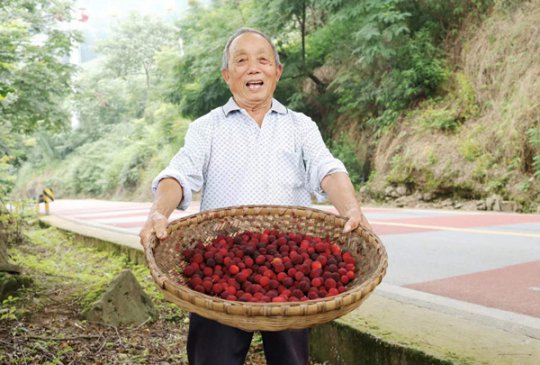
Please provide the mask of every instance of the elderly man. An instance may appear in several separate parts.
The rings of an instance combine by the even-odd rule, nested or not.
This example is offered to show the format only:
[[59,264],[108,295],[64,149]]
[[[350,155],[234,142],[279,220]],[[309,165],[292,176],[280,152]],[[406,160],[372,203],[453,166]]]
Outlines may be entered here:
[[[355,191],[342,163],[333,157],[325,145],[316,124],[307,116],[290,110],[272,98],[283,69],[277,52],[269,37],[257,30],[244,28],[237,31],[229,39],[224,49],[222,75],[232,94],[232,98],[224,105],[191,123],[183,146],[170,163],[154,180],[155,199],[147,221],[140,234],[143,246],[154,231],[159,239],[165,239],[168,218],[175,208],[186,209],[192,200],[192,191],[202,190],[201,210],[248,204],[289,205],[310,206],[312,194],[321,200],[327,197],[341,215],[348,217],[344,230],[349,231],[361,225],[369,226],[355,197]],[[244,364],[253,334],[192,314],[190,322],[187,349],[190,364],[225,365]],[[268,365],[304,365],[308,363],[308,329],[273,332],[262,332],[264,350]]]

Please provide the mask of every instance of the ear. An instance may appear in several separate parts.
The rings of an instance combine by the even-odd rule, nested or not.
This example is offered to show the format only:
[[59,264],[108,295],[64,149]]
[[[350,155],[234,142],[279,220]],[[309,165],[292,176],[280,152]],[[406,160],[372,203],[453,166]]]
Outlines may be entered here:
[[222,76],[224,80],[227,84],[228,86],[229,84],[230,77],[228,69],[222,69],[221,72]]
[[279,80],[282,74],[283,70],[283,65],[281,64],[279,64],[276,69],[276,71],[277,79]]

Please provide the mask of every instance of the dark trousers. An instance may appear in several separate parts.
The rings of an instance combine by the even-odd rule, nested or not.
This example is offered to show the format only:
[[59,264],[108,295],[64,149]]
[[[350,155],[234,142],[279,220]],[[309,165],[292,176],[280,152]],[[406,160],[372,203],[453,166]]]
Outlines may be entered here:
[[[227,326],[192,313],[190,319],[187,347],[189,365],[243,365],[252,340],[253,333]],[[306,365],[308,361],[308,329],[295,330],[272,332],[261,332],[266,360],[268,365]]]

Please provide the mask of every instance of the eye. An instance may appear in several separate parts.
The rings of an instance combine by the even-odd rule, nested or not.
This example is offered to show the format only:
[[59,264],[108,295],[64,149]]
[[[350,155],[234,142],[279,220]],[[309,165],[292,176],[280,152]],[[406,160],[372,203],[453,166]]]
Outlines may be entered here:
[[242,64],[246,62],[246,58],[239,58],[234,61],[238,64]]
[[261,57],[260,59],[259,57],[259,61],[261,64],[265,64],[265,65],[270,63],[270,62],[267,58]]

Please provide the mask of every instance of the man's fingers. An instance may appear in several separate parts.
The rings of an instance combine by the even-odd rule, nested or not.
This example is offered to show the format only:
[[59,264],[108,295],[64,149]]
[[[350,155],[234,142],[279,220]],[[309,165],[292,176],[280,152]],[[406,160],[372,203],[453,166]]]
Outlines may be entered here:
[[165,228],[159,228],[157,229],[156,230],[156,235],[158,239],[162,240],[166,238],[167,238],[167,232]]
[[139,234],[140,240],[140,244],[144,247],[146,247],[151,237],[151,235],[153,231],[146,226],[141,230],[141,231]]
[[166,238],[168,234],[167,233],[167,219],[162,215],[158,215],[160,216],[155,216],[153,219],[153,225],[154,231],[156,234],[157,238],[161,240]]
[[344,226],[343,233],[347,233],[355,229],[359,226],[359,222],[351,218],[351,219],[348,220]]
[[162,214],[155,212],[154,212],[151,217],[151,224],[152,228],[151,232],[155,232],[157,238],[161,240],[162,240],[168,237],[167,231],[168,219]]
[[155,232],[157,238],[161,240],[165,239],[168,235],[167,230],[168,219],[163,215],[158,213],[153,213],[149,218],[145,225],[142,229],[139,234],[141,246],[145,247],[149,241],[153,233]]

